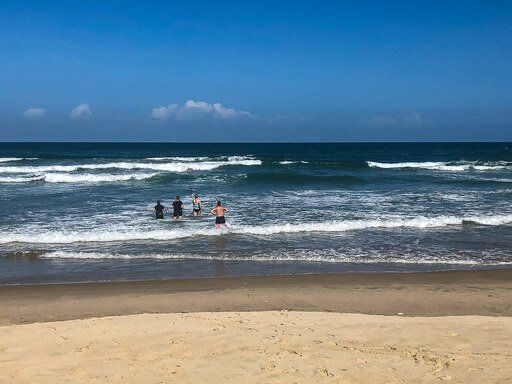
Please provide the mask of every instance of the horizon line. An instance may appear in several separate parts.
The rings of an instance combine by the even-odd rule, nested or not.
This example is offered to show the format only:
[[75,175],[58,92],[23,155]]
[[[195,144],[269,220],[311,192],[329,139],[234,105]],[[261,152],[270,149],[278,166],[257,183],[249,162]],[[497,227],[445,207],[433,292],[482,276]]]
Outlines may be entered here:
[[419,141],[411,140],[405,140],[357,141],[158,141],[146,140],[136,141],[94,141],[0,141],[0,144],[368,144],[391,143],[431,144],[440,144],[473,143],[477,144],[494,143],[498,144],[501,143],[507,144],[512,142],[512,140],[423,140]]

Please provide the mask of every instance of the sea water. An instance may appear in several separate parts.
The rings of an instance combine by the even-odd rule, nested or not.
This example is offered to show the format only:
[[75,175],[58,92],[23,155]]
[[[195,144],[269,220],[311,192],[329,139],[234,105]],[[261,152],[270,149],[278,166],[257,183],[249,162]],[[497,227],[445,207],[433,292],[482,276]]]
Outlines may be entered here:
[[[0,147],[0,284],[205,277],[247,275],[342,272],[416,271],[512,267],[512,143],[494,143],[243,144],[71,143],[2,143]],[[227,216],[228,228],[217,230],[209,213],[219,199],[231,210]],[[172,200],[180,194],[186,208],[183,222],[172,221]],[[193,193],[198,193],[204,203],[203,215],[199,218],[191,217]],[[164,220],[156,220],[153,208],[157,200],[170,209]]]

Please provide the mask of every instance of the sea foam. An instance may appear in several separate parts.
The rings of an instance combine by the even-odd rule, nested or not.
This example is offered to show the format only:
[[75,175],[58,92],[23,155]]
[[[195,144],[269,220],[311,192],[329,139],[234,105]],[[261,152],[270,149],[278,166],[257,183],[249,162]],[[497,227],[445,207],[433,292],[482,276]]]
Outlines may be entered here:
[[432,170],[449,171],[458,172],[462,171],[475,170],[480,171],[508,169],[512,167],[512,164],[505,162],[484,163],[474,162],[466,162],[462,161],[458,162],[409,162],[387,163],[367,161],[368,166],[372,168],[393,169],[400,169],[404,168]]
[[116,162],[93,164],[59,165],[27,166],[4,166],[0,167],[0,173],[32,173],[55,172],[73,172],[81,170],[100,170],[109,169],[132,170],[152,170],[156,171],[180,173],[190,171],[206,171],[215,169],[224,166],[229,166],[238,165],[245,166],[262,165],[261,160],[244,158],[230,158],[226,161],[181,162],[160,163],[142,162]]
[[489,216],[454,216],[420,217],[405,219],[383,219],[332,221],[304,223],[287,223],[262,226],[232,225],[227,229],[220,231],[213,228],[192,228],[169,230],[144,230],[138,229],[117,231],[113,229],[107,231],[103,229],[91,231],[48,231],[35,234],[31,231],[27,233],[2,233],[0,240],[3,244],[12,242],[57,244],[81,242],[108,242],[152,240],[171,240],[199,236],[217,236],[221,234],[237,234],[261,236],[285,234],[323,232],[328,233],[337,233],[370,229],[411,228],[422,229],[473,224],[493,226],[506,225],[512,223],[512,215],[493,215]]
[[146,158],[146,160],[157,161],[167,161],[169,160],[174,161],[191,162],[204,161],[209,159],[209,157],[203,157],[205,156],[197,157],[183,157],[174,156],[170,157],[150,157]]
[[477,260],[469,258],[463,259],[433,257],[414,258],[381,256],[382,257],[361,259],[358,255],[347,255],[342,253],[334,252],[311,251],[307,252],[296,250],[296,251],[283,253],[275,252],[262,254],[243,256],[196,254],[166,253],[145,253],[129,254],[101,252],[59,251],[46,252],[40,255],[39,258],[48,259],[54,259],[105,260],[109,259],[130,260],[144,259],[165,260],[211,260],[234,261],[271,262],[306,262],[376,264],[388,263],[395,264],[433,264],[479,266],[488,265],[512,265],[512,262],[506,261],[484,260]]
[[30,176],[16,176],[0,177],[0,183],[23,183],[41,181],[49,183],[90,183],[113,182],[136,180],[144,180],[155,176],[159,173],[145,173],[123,174],[81,174],[59,173],[47,173],[43,174]]
[[26,160],[36,160],[39,158],[26,158],[10,157],[6,157],[4,158],[0,158],[0,163],[6,162],[10,162]]
[[157,175],[157,173],[133,174],[115,175],[89,174],[71,174],[53,173],[49,173],[43,176],[44,181],[51,183],[86,183],[109,182],[121,181],[140,180],[151,178]]

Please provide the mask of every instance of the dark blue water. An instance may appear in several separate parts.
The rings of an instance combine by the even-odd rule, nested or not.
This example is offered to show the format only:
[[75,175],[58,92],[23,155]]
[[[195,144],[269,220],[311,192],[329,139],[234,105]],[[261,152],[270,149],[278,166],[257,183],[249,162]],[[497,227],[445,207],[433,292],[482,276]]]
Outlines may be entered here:
[[[512,143],[486,143],[415,144],[407,143],[337,144],[97,144],[41,143],[7,144],[0,144],[0,283],[150,279],[240,275],[356,271],[406,271],[481,268],[500,268],[512,266]],[[186,208],[183,222],[156,221],[152,210],[157,198],[169,207],[176,194],[182,195]],[[218,198],[231,209],[228,219],[229,228],[217,231],[208,212]],[[191,199],[194,191],[200,195],[207,209],[201,218],[191,218]]]

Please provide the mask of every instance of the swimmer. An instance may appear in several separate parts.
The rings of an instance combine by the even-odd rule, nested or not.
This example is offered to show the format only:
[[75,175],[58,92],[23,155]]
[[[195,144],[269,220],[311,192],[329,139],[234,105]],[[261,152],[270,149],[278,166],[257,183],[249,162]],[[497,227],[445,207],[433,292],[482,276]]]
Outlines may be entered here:
[[211,214],[215,215],[216,217],[215,222],[217,230],[218,229],[220,229],[221,225],[227,226],[225,217],[225,213],[229,212],[228,208],[224,207],[221,202],[222,201],[217,201],[216,207],[211,210]]
[[202,207],[202,202],[197,193],[193,195],[195,196],[194,197],[192,202],[193,208],[193,216],[197,216],[196,217],[201,215]]
[[156,219],[164,219],[163,211],[167,209],[162,205],[161,204],[160,199],[159,201],[158,199],[157,204],[154,208],[156,216]]
[[183,203],[180,199],[180,196],[176,196],[175,201],[172,203],[173,207],[173,219],[176,220],[181,220],[183,215]]

